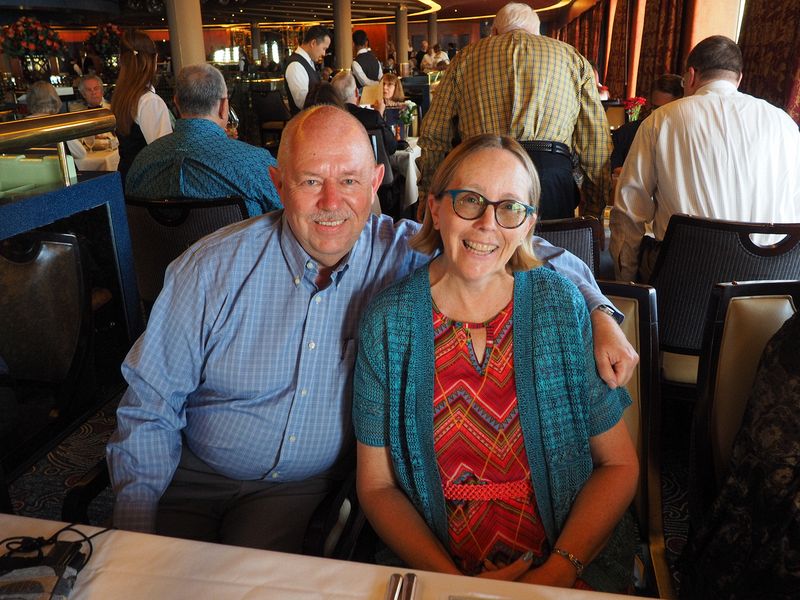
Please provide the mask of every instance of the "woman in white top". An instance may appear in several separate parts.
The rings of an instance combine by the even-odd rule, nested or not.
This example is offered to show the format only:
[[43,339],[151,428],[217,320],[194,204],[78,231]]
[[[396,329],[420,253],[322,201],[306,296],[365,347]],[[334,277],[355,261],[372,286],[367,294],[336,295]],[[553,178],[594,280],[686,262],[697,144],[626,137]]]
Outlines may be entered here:
[[139,151],[152,141],[173,132],[173,118],[164,101],[155,93],[154,80],[156,71],[157,55],[154,42],[143,32],[135,30],[124,33],[121,39],[120,50],[120,72],[112,98],[112,110],[116,117],[120,159],[119,169],[124,183],[127,172]]

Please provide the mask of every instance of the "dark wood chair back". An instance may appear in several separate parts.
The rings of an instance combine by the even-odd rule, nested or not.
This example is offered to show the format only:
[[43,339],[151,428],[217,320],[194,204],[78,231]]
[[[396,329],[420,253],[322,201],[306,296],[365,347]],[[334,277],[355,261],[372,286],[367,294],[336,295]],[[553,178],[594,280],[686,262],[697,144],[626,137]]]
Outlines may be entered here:
[[203,237],[226,225],[249,218],[243,199],[237,197],[210,199],[171,198],[167,199],[147,199],[126,197],[125,201],[132,243],[134,262],[140,294],[143,301],[153,303],[163,286],[164,275],[168,265],[189,247]]
[[585,262],[589,267],[593,274],[597,274],[599,267],[599,255],[601,243],[604,234],[601,223],[595,217],[577,217],[573,218],[548,220],[539,221],[536,226],[536,235],[559,247],[564,248]]

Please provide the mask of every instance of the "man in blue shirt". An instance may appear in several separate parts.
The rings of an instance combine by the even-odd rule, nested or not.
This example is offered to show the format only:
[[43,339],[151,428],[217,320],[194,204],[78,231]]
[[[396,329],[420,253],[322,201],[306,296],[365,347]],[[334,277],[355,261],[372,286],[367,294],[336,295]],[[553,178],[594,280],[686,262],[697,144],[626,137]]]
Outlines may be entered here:
[[[311,514],[341,476],[353,447],[351,396],[358,319],[374,294],[431,259],[410,249],[407,243],[419,224],[370,215],[371,202],[383,178],[383,166],[376,165],[368,137],[358,120],[335,106],[318,106],[303,112],[287,125],[272,177],[286,209],[223,228],[190,248],[167,269],[164,287],[154,306],[145,334],[135,343],[122,368],[130,387],[118,407],[117,428],[106,449],[115,495],[115,527],[283,551],[298,552]],[[628,380],[637,359],[613,318],[596,308],[609,303],[600,293],[587,267],[578,259],[542,242],[540,257],[581,287],[592,314],[600,374],[617,386]]]
[[174,101],[182,117],[177,122],[173,133],[162,137],[145,147],[136,157],[126,179],[126,193],[131,196],[147,198],[185,197],[192,198],[212,198],[235,196],[243,198],[250,216],[255,216],[281,208],[282,204],[269,175],[269,168],[278,164],[267,150],[228,137],[226,131],[229,109],[226,85],[222,74],[208,63],[183,67],[177,77]]

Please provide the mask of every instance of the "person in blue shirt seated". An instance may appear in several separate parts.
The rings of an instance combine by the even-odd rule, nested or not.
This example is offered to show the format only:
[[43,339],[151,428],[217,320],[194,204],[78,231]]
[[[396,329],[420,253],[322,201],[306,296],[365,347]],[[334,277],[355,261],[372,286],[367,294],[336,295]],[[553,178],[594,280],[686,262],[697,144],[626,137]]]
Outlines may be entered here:
[[226,84],[220,71],[207,63],[183,67],[177,77],[174,101],[181,115],[175,126],[175,131],[154,141],[140,151],[127,175],[125,190],[129,196],[155,199],[172,197],[209,198],[236,196],[243,198],[250,216],[257,216],[283,207],[269,175],[269,168],[278,164],[267,150],[230,138],[226,131],[229,109]]
[[[420,225],[371,214],[372,201],[383,178],[383,165],[376,165],[370,141],[361,123],[341,108],[325,105],[308,108],[288,123],[278,154],[278,166],[269,169],[285,209],[224,227],[188,249],[167,268],[163,290],[154,305],[146,332],[134,345],[121,368],[129,386],[117,410],[117,426],[106,452],[115,496],[114,527],[235,545],[299,552],[311,513],[353,466],[354,440],[351,421],[352,373],[355,359],[358,320],[375,293],[431,260],[408,245]],[[600,293],[587,266],[577,258],[536,238],[534,242],[541,261],[578,284],[592,314],[599,373],[614,386],[628,380],[638,359],[614,319],[597,307],[610,303]]]

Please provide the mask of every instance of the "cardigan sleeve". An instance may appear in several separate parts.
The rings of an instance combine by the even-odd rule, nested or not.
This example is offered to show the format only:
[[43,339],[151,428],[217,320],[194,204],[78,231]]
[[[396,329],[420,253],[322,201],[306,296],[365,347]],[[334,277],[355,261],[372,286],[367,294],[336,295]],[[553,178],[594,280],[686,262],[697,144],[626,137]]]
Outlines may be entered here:
[[353,419],[356,437],[360,443],[375,447],[389,446],[388,417],[389,394],[388,385],[387,340],[384,312],[388,305],[374,301],[364,317],[360,326],[359,339],[359,346],[355,370],[353,398]]
[[585,305],[581,302],[577,308],[580,316],[579,320],[582,332],[584,356],[589,408],[588,433],[590,437],[596,436],[610,429],[621,419],[624,411],[632,401],[625,387],[619,387],[613,390],[608,387],[598,374],[596,367],[590,317]]

